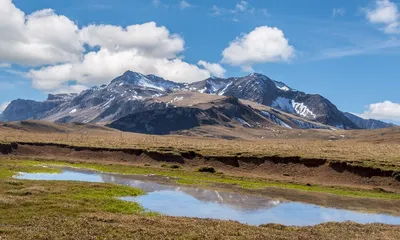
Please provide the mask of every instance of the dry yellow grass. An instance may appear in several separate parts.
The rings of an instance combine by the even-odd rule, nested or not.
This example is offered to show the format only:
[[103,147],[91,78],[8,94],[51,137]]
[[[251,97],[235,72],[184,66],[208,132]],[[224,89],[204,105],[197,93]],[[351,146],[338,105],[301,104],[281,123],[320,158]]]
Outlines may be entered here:
[[[0,170],[6,174],[0,177],[0,239],[122,239],[254,239],[400,239],[400,226],[380,224],[358,224],[350,222],[338,223],[326,223],[314,226],[302,227],[286,226],[275,224],[269,224],[258,227],[241,224],[237,222],[203,219],[161,216],[143,211],[142,207],[135,203],[120,201],[115,197],[128,195],[135,196],[142,193],[141,191],[130,187],[99,183],[90,183],[67,181],[35,181],[11,179],[10,177],[19,171],[34,172],[42,172],[43,168],[39,169],[27,162],[8,162],[1,161]],[[51,168],[44,171],[54,171]]]
[[[361,164],[367,166],[377,166],[381,168],[400,169],[400,143],[391,143],[389,138],[396,139],[400,134],[397,128],[377,131],[346,131],[346,138],[335,141],[326,140],[327,131],[302,131],[304,138],[290,139],[268,139],[246,140],[229,140],[198,137],[176,136],[172,135],[164,136],[159,136],[112,131],[102,127],[79,125],[64,125],[50,124],[52,130],[44,131],[42,126],[40,131],[35,131],[35,127],[16,129],[0,126],[0,141],[7,142],[19,141],[28,142],[61,143],[76,146],[85,146],[115,148],[130,148],[169,152],[182,152],[193,151],[204,156],[252,156],[256,157],[269,156],[280,156],[284,157],[295,156],[305,158],[349,161],[355,164]],[[315,136],[313,138],[307,137],[307,134]]]

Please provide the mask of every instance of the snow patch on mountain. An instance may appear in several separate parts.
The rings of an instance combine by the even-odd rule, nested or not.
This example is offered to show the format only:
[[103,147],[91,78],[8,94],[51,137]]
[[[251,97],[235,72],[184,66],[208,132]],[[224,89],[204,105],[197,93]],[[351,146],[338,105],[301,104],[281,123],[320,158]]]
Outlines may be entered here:
[[308,122],[307,122],[292,118],[289,118],[290,122],[291,121],[299,127],[299,128],[304,129],[326,129],[326,127],[316,124],[315,124]]
[[316,115],[303,103],[299,103],[292,100],[292,105],[296,113],[301,116],[304,117],[311,119],[316,119]]
[[146,89],[147,88],[153,89],[161,91],[166,91],[167,89],[171,90],[176,88],[180,88],[181,86],[180,84],[169,81],[157,76],[153,75],[147,75],[147,76],[140,73],[130,71],[126,71],[122,76],[118,77],[111,82],[110,85],[118,87],[121,87],[127,84],[131,84],[136,85],[142,87]]
[[211,86],[210,93],[214,93],[218,92],[221,88],[223,88],[227,85],[224,83],[217,83],[213,81],[211,81],[209,82]]
[[279,97],[272,103],[271,107],[279,109],[286,112],[292,113],[296,113],[295,109],[294,109],[292,104],[292,100],[284,97]]
[[112,98],[108,100],[104,105],[103,103],[103,109],[107,108],[108,106],[109,108],[109,105],[115,98],[116,97],[112,97]]
[[224,95],[226,90],[227,90],[229,86],[231,86],[233,82],[228,83],[221,91],[220,91],[218,95],[222,96],[223,95]]
[[253,126],[251,125],[243,119],[241,118],[235,117],[236,120],[240,122],[243,126],[251,128]]
[[261,111],[262,114],[269,119],[275,123],[279,125],[287,128],[292,129],[292,127],[291,127],[275,115],[270,113],[266,111]]
[[294,90],[285,84],[281,82],[277,81],[272,81],[275,83],[276,87],[283,91],[287,92],[288,91],[292,91]]
[[204,88],[199,90],[200,93],[204,93],[207,89],[207,87]]

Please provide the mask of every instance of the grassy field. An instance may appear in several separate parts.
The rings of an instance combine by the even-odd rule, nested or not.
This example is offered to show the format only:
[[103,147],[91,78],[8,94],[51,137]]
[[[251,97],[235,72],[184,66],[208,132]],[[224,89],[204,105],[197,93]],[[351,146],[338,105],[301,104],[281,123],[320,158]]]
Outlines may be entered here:
[[[272,224],[259,227],[249,226],[230,221],[170,217],[148,212],[136,203],[120,201],[117,197],[145,194],[141,190],[111,184],[16,180],[11,177],[19,172],[41,172],[56,173],[60,171],[56,168],[44,168],[39,164],[69,166],[105,172],[128,174],[153,174],[168,177],[177,184],[217,186],[222,185],[231,189],[252,192],[262,191],[266,188],[269,192],[280,191],[297,192],[312,199],[311,203],[324,205],[338,199],[337,207],[349,209],[366,210],[382,212],[382,208],[390,208],[394,214],[400,213],[398,205],[400,194],[389,192],[378,187],[363,188],[355,185],[332,186],[315,184],[308,185],[294,181],[268,180],[266,178],[235,175],[236,170],[212,173],[201,173],[189,166],[178,165],[162,162],[143,162],[141,166],[123,162],[91,159],[59,160],[26,158],[17,154],[0,157],[0,239],[364,239],[400,239],[400,227],[380,224],[330,223],[309,227],[288,227]],[[95,125],[69,124],[64,125],[39,122],[0,124],[0,142],[6,143],[17,142],[57,143],[75,146],[140,149],[149,151],[167,153],[178,156],[191,151],[210,157],[236,156],[251,157],[275,156],[284,157],[296,157],[334,161],[343,161],[351,164],[396,171],[400,171],[400,128],[371,131],[301,131],[270,131],[267,139],[237,140],[228,140],[198,137],[176,136],[154,136],[130,133],[123,133]]]
[[[83,125],[68,127],[60,125],[47,123],[40,123],[39,127],[31,126],[23,128],[19,125],[13,128],[0,126],[0,141],[7,142],[19,141],[30,142],[59,143],[77,146],[85,146],[115,148],[132,148],[160,152],[177,153],[193,151],[204,156],[249,156],[254,157],[271,156],[290,157],[294,156],[303,158],[335,160],[348,162],[352,164],[400,171],[400,148],[399,139],[400,133],[399,129],[374,131],[320,131],[314,130],[291,133],[290,138],[285,139],[230,140],[194,137],[174,136],[158,136],[112,131],[102,127],[90,127]],[[328,140],[331,135],[339,140]]]
[[[331,223],[323,224],[312,227],[288,227],[272,224],[259,227],[249,226],[229,221],[168,217],[145,211],[142,207],[135,203],[120,201],[115,197],[124,196],[136,196],[144,193],[142,191],[128,187],[109,184],[47,181],[33,181],[12,179],[11,177],[18,172],[44,172],[55,173],[60,170],[37,166],[37,161],[23,161],[1,159],[0,168],[0,239],[164,239],[400,239],[400,227],[380,224],[362,225],[348,222],[344,223]],[[131,168],[118,168],[111,166],[75,165],[81,167],[88,167],[96,169],[129,173],[144,173],[145,169]],[[179,170],[167,170],[158,172],[165,175],[180,175]],[[210,176],[205,174],[194,173],[195,177],[204,176]],[[218,181],[212,177],[211,181]]]
[[131,166],[116,164],[111,165],[80,162],[72,162],[52,161],[40,160],[36,161],[28,160],[13,160],[2,160],[4,169],[10,168],[10,166],[29,166],[31,172],[33,170],[41,171],[40,165],[55,166],[66,166],[70,167],[95,170],[101,172],[144,175],[153,174],[160,176],[175,178],[175,182],[180,184],[195,185],[225,184],[234,185],[246,189],[262,189],[268,187],[273,187],[303,191],[327,193],[344,196],[367,198],[400,199],[400,194],[377,191],[363,190],[355,188],[337,187],[330,187],[315,185],[308,185],[275,181],[267,181],[263,179],[238,177],[221,174],[204,173],[193,171],[188,171],[177,169],[163,169],[151,167],[145,167]]

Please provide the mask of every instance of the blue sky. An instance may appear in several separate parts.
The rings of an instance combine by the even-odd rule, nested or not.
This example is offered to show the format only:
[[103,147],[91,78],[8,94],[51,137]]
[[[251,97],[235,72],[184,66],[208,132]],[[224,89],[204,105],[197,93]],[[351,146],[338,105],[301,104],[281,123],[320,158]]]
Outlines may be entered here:
[[[275,1],[253,0],[244,1],[238,0],[186,0],[145,0],[79,0],[61,1],[39,0],[32,1],[18,0],[0,0],[0,9],[7,9],[0,16],[0,29],[8,33],[0,35],[0,106],[16,98],[44,100],[48,92],[78,91],[91,86],[108,82],[123,71],[128,69],[156,74],[177,81],[195,81],[211,75],[226,76],[241,76],[253,71],[262,73],[274,79],[284,82],[293,88],[310,93],[318,93],[328,98],[342,110],[360,114],[364,117],[371,117],[400,123],[400,66],[400,2],[392,0],[343,0],[331,1],[309,0],[300,1],[286,0]],[[125,27],[135,25],[131,33]]]

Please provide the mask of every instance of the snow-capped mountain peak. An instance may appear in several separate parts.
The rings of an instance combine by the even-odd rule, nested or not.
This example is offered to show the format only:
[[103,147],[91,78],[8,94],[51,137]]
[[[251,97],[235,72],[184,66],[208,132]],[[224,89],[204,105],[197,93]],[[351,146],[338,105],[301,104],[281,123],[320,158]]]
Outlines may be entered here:
[[[357,125],[357,119],[346,116],[332,103],[328,99],[316,94],[308,94],[293,89],[281,82],[275,81],[260,73],[255,73],[242,77],[221,78],[212,77],[205,80],[188,84],[173,82],[152,74],[146,75],[136,72],[128,71],[113,80],[110,84],[90,88],[77,95],[68,94],[52,95],[45,102],[38,102],[26,100],[13,101],[9,106],[0,116],[0,120],[11,121],[30,119],[43,119],[60,122],[107,122],[137,111],[143,111],[153,108],[159,108],[166,107],[161,103],[151,100],[161,96],[181,91],[191,91],[223,96],[231,96],[264,105],[269,106],[296,116],[306,121],[317,122],[333,126],[340,126],[346,129],[364,128]],[[369,124],[365,128],[371,128],[378,124]],[[303,127],[310,127],[306,123]]]
[[146,75],[131,71],[126,71],[123,75],[118,77],[113,80],[112,81],[109,86],[116,87],[120,87],[126,84],[128,84],[135,85],[140,87],[153,89],[161,91],[167,91],[182,87],[184,85],[182,84],[181,84],[166,80],[160,77],[153,75],[154,74]]
[[273,81],[278,89],[282,90],[283,91],[297,91],[293,89],[288,86],[282,82],[278,81]]

